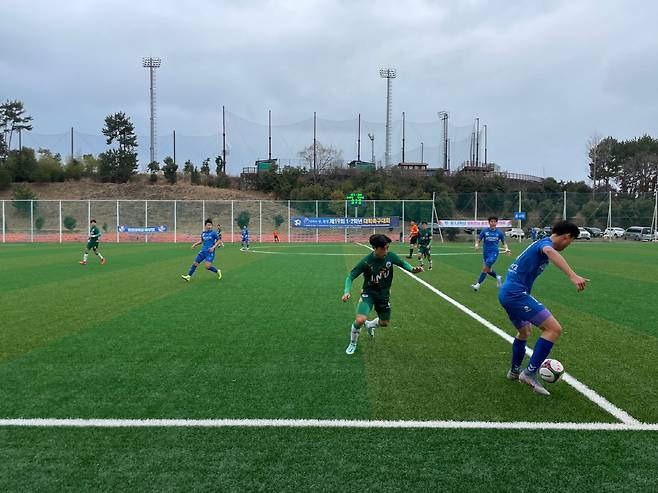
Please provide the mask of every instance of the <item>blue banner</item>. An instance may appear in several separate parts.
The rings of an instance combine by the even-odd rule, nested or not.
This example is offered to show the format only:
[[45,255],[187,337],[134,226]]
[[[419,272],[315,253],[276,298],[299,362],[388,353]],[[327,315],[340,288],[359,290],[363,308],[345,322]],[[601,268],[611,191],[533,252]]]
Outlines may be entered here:
[[526,220],[526,212],[515,212],[514,215],[515,220]]
[[163,225],[148,227],[132,227],[125,225],[118,226],[118,231],[121,233],[160,233],[168,231],[168,225]]
[[306,228],[381,228],[395,228],[400,226],[399,216],[391,217],[300,217],[291,217],[291,227]]

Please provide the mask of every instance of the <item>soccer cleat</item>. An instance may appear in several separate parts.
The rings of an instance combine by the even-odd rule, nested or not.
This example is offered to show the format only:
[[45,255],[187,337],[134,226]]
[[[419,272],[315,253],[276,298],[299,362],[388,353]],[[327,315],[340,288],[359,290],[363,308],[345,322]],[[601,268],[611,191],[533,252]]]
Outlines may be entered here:
[[102,259],[101,260],[101,265],[105,265],[106,263],[106,259],[104,258]]
[[519,375],[518,380],[522,383],[531,387],[534,392],[543,395],[550,395],[550,392],[544,388],[540,382],[537,379],[536,375],[528,374],[524,369]]
[[191,280],[191,276],[189,275],[181,275],[181,278],[188,282]]
[[497,286],[499,289],[502,285],[502,276],[498,275],[496,278]]
[[356,343],[350,343],[346,349],[346,351],[345,351],[347,355],[353,355],[356,349]]
[[476,284],[472,284],[471,287],[473,290],[477,292],[479,290],[480,284],[478,283],[474,283]]
[[219,281],[222,277],[222,273],[220,269],[218,269],[217,272],[217,278]]
[[82,260],[78,262],[80,263],[78,264],[85,265],[87,264],[87,261]]
[[510,380],[518,380],[519,378],[520,372],[512,369],[510,369],[507,374],[507,379]]

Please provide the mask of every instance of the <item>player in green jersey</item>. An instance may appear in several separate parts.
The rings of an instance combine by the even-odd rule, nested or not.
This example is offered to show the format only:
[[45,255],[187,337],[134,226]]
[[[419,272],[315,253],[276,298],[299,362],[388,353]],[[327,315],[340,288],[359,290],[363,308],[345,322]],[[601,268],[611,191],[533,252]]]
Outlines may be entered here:
[[431,246],[432,238],[432,233],[431,228],[428,228],[428,222],[423,222],[419,231],[418,236],[418,243],[419,247],[418,252],[418,259],[422,268],[423,264],[423,258],[427,258],[429,265],[429,270],[432,270]]
[[92,219],[90,222],[90,230],[87,244],[83,255],[83,259],[79,262],[82,266],[87,264],[88,255],[90,250],[100,259],[101,264],[106,264],[106,259],[102,256],[98,250],[99,240],[101,233],[99,229],[96,224],[96,220]]
[[[423,267],[413,267],[394,253],[388,251],[388,246],[392,240],[385,235],[375,234],[368,239],[374,251],[366,256],[354,267],[345,280],[344,291],[341,301],[346,302],[350,299],[350,292],[353,280],[363,273],[364,280],[363,286],[357,309],[357,315],[351,327],[351,334],[350,343],[345,351],[349,356],[355,352],[361,327],[365,324],[370,336],[374,336],[374,329],[380,325],[385,326],[389,325],[391,312],[390,301],[390,289],[393,279],[394,265],[399,266],[409,272],[417,273],[423,271]],[[367,321],[367,316],[373,308],[376,310],[378,317],[371,321]]]

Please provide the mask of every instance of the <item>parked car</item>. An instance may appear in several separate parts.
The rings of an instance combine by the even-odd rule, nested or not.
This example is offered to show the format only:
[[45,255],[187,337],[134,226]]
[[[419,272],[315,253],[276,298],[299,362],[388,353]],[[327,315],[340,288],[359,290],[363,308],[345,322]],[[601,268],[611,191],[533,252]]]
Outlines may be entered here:
[[602,237],[603,236],[603,232],[601,229],[594,227],[585,227],[585,228],[591,235],[594,238]]
[[626,239],[630,239],[640,241],[649,241],[653,239],[651,228],[647,227],[642,227],[634,226],[627,229],[624,233],[623,238]]
[[592,236],[589,231],[582,227],[579,227],[579,234],[578,239],[585,240],[591,240]]
[[623,228],[615,227],[608,227],[604,232],[604,237],[611,238],[619,238],[623,237],[625,231]]
[[525,232],[520,228],[511,228],[511,229],[505,232],[505,235],[511,238],[524,238],[525,236]]

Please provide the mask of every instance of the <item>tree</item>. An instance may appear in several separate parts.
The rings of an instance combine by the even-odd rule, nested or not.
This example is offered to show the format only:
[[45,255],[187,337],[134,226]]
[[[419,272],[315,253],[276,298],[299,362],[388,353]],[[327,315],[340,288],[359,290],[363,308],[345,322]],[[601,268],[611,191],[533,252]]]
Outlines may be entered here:
[[150,172],[149,180],[152,184],[157,182],[157,173],[160,169],[160,164],[156,161],[154,161],[150,163],[147,167]]
[[592,180],[594,191],[602,181],[609,187],[611,181],[618,175],[620,167],[615,151],[618,145],[617,140],[609,136],[601,140],[596,136],[590,139],[588,143],[589,172],[588,177]]
[[5,168],[0,167],[0,190],[5,190],[11,187],[11,176],[8,170],[4,169]]
[[238,215],[236,221],[238,225],[241,229],[245,227],[248,227],[250,221],[251,215],[248,211],[241,211]]
[[59,153],[53,154],[47,149],[40,148],[38,151],[39,155],[37,162],[37,169],[33,176],[34,181],[43,183],[50,182],[64,181],[65,175],[63,167],[62,169],[61,156]]
[[34,150],[30,148],[24,147],[23,149],[19,150],[10,151],[6,161],[6,168],[9,172],[14,182],[26,181],[30,182],[34,180],[34,176],[38,167],[37,161]]
[[122,183],[127,182],[137,171],[138,166],[136,149],[138,145],[136,136],[134,130],[134,126],[128,117],[122,111],[105,117],[105,125],[102,132],[106,137],[106,142],[108,146],[114,144],[119,147],[110,149],[99,156],[101,161],[98,174],[101,181],[110,181]]
[[80,180],[85,173],[85,167],[83,162],[74,158],[70,158],[64,167],[64,175],[65,179],[70,180]]
[[210,158],[205,158],[207,159],[204,159],[200,168],[200,172],[201,174],[206,176],[207,178],[210,174]]
[[216,169],[216,173],[218,176],[222,174],[225,174],[225,163],[223,160],[222,156],[217,156],[215,159]]
[[43,217],[40,216],[35,219],[34,226],[37,231],[40,231],[43,227],[45,223],[45,221]]
[[191,184],[196,185],[200,185],[201,183],[201,175],[196,167],[193,167],[191,172],[190,174]]
[[309,170],[319,173],[323,173],[331,168],[342,166],[343,162],[342,155],[342,151],[337,150],[332,146],[326,147],[318,141],[316,141],[315,150],[315,168],[314,165],[314,146],[312,144],[298,152],[299,157],[306,163]]
[[274,220],[275,228],[278,229],[285,221],[285,220],[281,214],[276,214],[278,215],[274,216]]
[[12,196],[14,200],[13,199],[12,206],[16,209],[18,214],[24,216],[28,217],[37,210],[38,203],[34,202],[38,197],[26,186],[22,185],[18,185],[14,187]]
[[177,173],[178,167],[171,157],[168,156],[163,159],[163,166],[162,168],[165,179],[171,184],[175,184],[177,180]]
[[11,151],[12,135],[13,137],[14,132],[20,132],[24,130],[31,131],[33,126],[31,125],[32,117],[25,115],[25,111],[23,102],[16,100],[7,100],[2,104],[0,106],[0,129],[3,134],[8,134],[8,138],[5,144],[7,152]]

